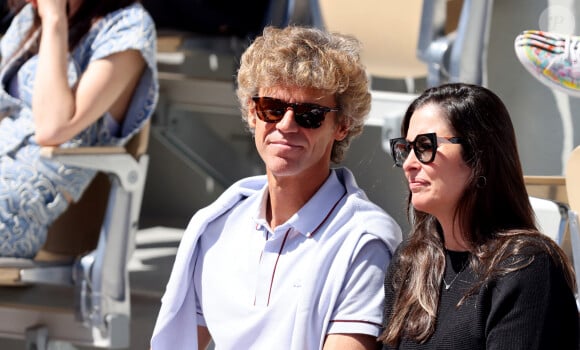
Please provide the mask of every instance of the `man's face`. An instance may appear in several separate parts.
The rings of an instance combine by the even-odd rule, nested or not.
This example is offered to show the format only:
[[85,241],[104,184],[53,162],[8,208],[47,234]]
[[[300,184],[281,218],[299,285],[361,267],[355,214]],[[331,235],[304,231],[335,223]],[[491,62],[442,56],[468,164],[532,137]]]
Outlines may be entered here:
[[[334,141],[344,139],[348,131],[346,127],[337,125],[337,111],[331,111],[327,112],[319,128],[307,128],[299,125],[295,119],[295,112],[292,108],[282,109],[283,118],[277,123],[263,121],[258,118],[256,106],[251,100],[249,111],[249,125],[255,130],[255,141],[258,152],[265,164],[268,174],[277,177],[299,177],[320,176],[321,172],[326,175],[329,169],[331,152]],[[275,98],[287,103],[308,103],[330,108],[337,107],[334,96],[315,89],[283,86],[259,90],[259,96]]]

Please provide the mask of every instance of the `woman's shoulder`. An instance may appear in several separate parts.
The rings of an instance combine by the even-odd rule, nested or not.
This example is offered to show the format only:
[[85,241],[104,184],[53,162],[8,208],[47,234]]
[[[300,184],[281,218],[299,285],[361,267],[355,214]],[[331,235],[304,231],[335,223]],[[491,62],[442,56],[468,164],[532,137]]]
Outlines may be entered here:
[[86,37],[81,46],[78,52],[90,52],[90,61],[98,59],[114,53],[132,49],[141,51],[149,66],[153,68],[155,64],[156,42],[157,38],[155,25],[151,17],[139,2],[128,6],[110,13],[95,24],[91,30],[90,34]]
[[[11,21],[9,26],[4,34],[2,38],[3,47],[9,46],[15,49],[17,48],[23,38],[25,38],[29,30],[32,26],[34,22],[34,11],[31,5],[27,4],[17,13],[15,15]],[[3,54],[7,54],[4,51]]]
[[[533,281],[546,281],[549,276],[565,277],[568,272],[569,262],[567,257],[561,248],[550,238],[540,233],[531,233],[518,235],[511,239],[508,244],[508,249],[503,253],[504,258],[498,260],[500,266],[510,272],[506,276],[504,280],[514,282],[518,280],[527,281],[531,283],[536,283]],[[512,271],[516,275],[511,275]]]
[[100,27],[109,27],[113,26],[118,27],[124,27],[128,28],[135,27],[146,28],[150,30],[154,30],[155,26],[153,19],[146,9],[138,2],[132,4],[117,10],[110,13],[101,20]]
[[547,257],[562,254],[561,248],[549,237],[537,231],[532,231],[530,232],[525,232],[514,236],[508,240],[508,251],[520,256],[534,256],[538,255]]

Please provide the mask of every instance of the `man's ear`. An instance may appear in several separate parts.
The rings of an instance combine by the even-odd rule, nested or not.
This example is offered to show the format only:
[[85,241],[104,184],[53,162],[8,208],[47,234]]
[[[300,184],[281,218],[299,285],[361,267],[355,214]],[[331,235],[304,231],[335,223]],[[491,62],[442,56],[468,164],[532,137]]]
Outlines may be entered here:
[[348,134],[350,126],[350,123],[346,120],[339,124],[338,124],[337,128],[335,132],[335,140],[338,141],[342,141]]
[[248,108],[247,121],[250,128],[255,129],[256,125],[256,120],[257,118],[255,104],[252,100],[248,100]]
[[255,129],[256,127],[256,117],[255,113],[249,113],[247,117],[248,126],[252,129]]

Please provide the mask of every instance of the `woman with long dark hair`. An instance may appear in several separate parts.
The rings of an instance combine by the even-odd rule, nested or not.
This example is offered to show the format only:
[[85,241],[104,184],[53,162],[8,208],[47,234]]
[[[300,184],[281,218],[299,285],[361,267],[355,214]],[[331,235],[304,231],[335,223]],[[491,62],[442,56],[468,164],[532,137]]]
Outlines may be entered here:
[[[411,103],[403,119],[402,137],[390,140],[391,152],[397,166],[402,167],[409,186],[408,207],[412,228],[408,237],[399,247],[388,270],[385,281],[386,302],[384,331],[380,337],[385,349],[452,349],[456,350],[497,349],[578,349],[578,311],[574,295],[576,287],[571,265],[561,248],[547,236],[538,231],[524,182],[513,126],[507,109],[498,96],[482,86],[455,83],[429,89]],[[548,138],[537,142],[550,142]]]
[[140,129],[153,113],[158,97],[155,26],[150,16],[137,0],[31,0],[27,1],[10,1],[11,10],[16,14],[0,43],[0,197],[0,256],[33,257],[45,241],[47,228],[72,202],[77,201],[94,176],[96,171],[72,167],[38,156],[42,146],[76,147],[85,146],[123,145]]

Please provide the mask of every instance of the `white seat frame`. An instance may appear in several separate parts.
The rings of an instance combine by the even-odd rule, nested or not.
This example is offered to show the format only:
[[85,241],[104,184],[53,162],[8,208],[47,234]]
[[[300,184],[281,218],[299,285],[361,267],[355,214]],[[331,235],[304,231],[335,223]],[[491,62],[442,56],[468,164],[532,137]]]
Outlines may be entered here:
[[535,214],[540,231],[542,232],[554,240],[558,245],[563,246],[564,238],[568,221],[568,214],[569,208],[566,204],[547,199],[530,196],[529,199]]
[[[92,169],[108,174],[111,181],[111,188],[104,220],[96,249],[88,254],[81,257],[71,264],[48,264],[25,259],[0,258],[0,267],[20,266],[19,281],[34,288],[45,284],[73,289],[75,301],[74,306],[67,310],[54,310],[44,307],[39,308],[24,304],[6,303],[0,298],[0,320],[10,320],[10,322],[1,322],[0,337],[26,338],[27,349],[47,349],[50,341],[56,341],[102,348],[128,348],[130,336],[130,291],[127,264],[133,251],[149,159],[145,153],[137,160],[122,147],[82,147],[73,149],[45,148],[42,155],[69,165]],[[0,288],[0,296],[5,292],[15,293],[14,288]]]

